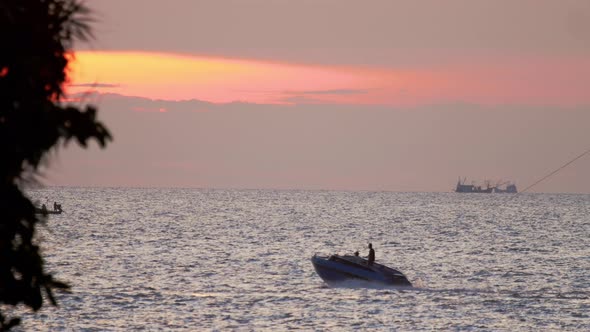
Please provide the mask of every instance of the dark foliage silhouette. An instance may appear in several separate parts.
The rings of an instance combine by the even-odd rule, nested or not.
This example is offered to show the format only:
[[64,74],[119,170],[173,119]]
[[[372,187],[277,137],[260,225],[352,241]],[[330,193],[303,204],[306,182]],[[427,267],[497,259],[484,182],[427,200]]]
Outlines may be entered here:
[[[96,110],[90,106],[83,109],[63,105],[64,97],[63,85],[67,79],[67,66],[74,39],[89,39],[89,11],[79,0],[0,0],[0,303],[4,309],[23,304],[35,310],[40,309],[46,300],[56,306],[53,290],[68,288],[66,284],[56,280],[44,270],[44,263],[36,236],[36,227],[48,216],[35,214],[35,207],[22,191],[25,184],[35,183],[39,167],[45,162],[48,152],[73,139],[84,147],[94,138],[102,148],[111,138],[109,132],[96,118]],[[5,331],[20,323],[20,318],[10,318],[0,310],[0,331]]]

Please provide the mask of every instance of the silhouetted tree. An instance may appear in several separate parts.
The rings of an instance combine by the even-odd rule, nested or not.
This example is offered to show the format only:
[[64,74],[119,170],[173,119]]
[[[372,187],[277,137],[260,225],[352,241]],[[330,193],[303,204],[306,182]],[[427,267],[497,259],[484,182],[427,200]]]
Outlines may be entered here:
[[[40,309],[46,297],[51,304],[56,305],[52,290],[69,287],[64,283],[57,281],[44,270],[44,261],[40,253],[35,231],[37,225],[45,219],[45,215],[36,215],[34,204],[23,194],[23,185],[36,181],[35,175],[49,151],[72,139],[84,147],[94,137],[102,148],[112,138],[106,128],[96,120],[96,110],[90,106],[82,110],[75,107],[63,105],[64,96],[63,85],[67,80],[66,69],[74,40],[90,38],[89,21],[89,10],[78,0],[0,0],[0,304],[13,306],[23,304],[35,310]],[[7,330],[20,323],[20,318],[9,318],[0,311],[0,331]]]

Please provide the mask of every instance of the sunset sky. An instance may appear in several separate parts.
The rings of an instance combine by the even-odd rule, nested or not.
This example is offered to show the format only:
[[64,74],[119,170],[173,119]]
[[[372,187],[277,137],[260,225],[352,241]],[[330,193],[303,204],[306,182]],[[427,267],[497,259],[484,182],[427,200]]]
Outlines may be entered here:
[[[57,185],[166,187],[437,191],[451,191],[459,176],[478,181],[514,181],[522,189],[590,148],[590,2],[584,0],[418,1],[277,0],[127,1],[103,0],[88,2],[96,17],[93,42],[79,44],[69,70],[68,101],[75,103],[93,103],[99,107],[99,116],[113,132],[116,141],[104,151],[94,147],[84,151],[72,145],[60,150],[47,171],[47,183]],[[586,156],[531,191],[590,193],[590,156]]]

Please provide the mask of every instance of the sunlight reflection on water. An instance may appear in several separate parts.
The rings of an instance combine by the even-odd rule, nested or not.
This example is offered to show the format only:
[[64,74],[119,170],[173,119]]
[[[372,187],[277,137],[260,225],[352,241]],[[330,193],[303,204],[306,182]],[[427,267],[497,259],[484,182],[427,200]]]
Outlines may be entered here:
[[[51,217],[47,227],[41,230],[49,270],[73,285],[72,294],[59,294],[60,308],[45,308],[37,315],[25,314],[24,330],[52,331],[159,330],[283,330],[287,329],[336,330],[378,329],[407,331],[432,330],[590,330],[590,196],[526,194],[517,196],[491,194],[355,192],[245,190],[49,188],[29,193],[34,198],[61,202],[66,213]],[[315,273],[309,258],[315,253],[349,253],[358,250],[365,256],[368,241],[376,247],[378,261],[400,269],[418,287],[412,290],[374,287],[327,287]]]

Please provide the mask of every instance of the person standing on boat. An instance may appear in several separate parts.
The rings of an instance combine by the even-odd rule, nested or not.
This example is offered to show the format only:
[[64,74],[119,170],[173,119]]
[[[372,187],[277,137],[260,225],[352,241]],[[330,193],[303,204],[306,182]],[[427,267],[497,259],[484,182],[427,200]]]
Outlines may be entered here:
[[375,250],[373,248],[371,243],[369,243],[368,246],[369,250],[368,261],[368,265],[372,266],[375,260]]

